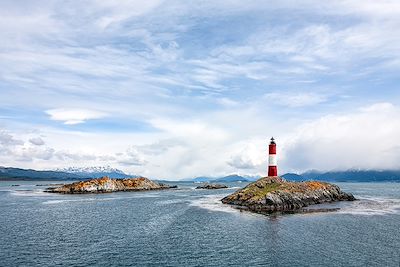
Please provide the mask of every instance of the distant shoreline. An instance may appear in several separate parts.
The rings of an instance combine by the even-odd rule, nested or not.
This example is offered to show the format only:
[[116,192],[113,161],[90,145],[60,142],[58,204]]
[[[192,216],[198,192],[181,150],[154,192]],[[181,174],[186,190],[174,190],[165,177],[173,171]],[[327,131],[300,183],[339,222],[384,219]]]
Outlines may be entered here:
[[[58,182],[62,181],[63,182],[67,182],[84,181],[89,180],[92,178],[78,179],[62,179],[56,178],[56,179],[34,178],[6,178],[0,177],[0,182],[25,181],[41,181]],[[335,181],[330,181],[328,182],[341,183],[400,183],[400,180],[387,180],[365,181],[343,181],[337,180]],[[170,182],[177,183],[195,183],[195,182],[188,180],[160,180],[154,179],[154,181]],[[239,182],[242,183],[250,183],[253,181],[247,181],[245,182]],[[240,183],[235,181],[236,182],[224,182],[227,183]],[[201,183],[197,182],[196,184],[203,184]],[[310,180],[303,180],[306,181],[312,181]],[[322,180],[316,180],[319,181],[324,181]]]

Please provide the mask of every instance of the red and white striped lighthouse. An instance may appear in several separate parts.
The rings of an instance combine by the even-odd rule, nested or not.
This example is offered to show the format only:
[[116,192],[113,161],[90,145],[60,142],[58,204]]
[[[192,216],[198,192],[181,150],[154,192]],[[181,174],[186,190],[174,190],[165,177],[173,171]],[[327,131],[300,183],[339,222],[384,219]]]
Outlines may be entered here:
[[276,144],[273,137],[272,137],[269,145],[269,149],[268,172],[268,176],[278,176],[277,164],[276,151]]

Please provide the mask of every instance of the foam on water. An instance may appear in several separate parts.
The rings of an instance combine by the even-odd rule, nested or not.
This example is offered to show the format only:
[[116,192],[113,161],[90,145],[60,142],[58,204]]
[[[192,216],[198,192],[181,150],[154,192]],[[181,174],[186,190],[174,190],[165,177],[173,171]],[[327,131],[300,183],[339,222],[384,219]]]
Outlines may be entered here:
[[234,208],[229,205],[226,205],[221,202],[221,200],[225,195],[209,195],[198,199],[192,200],[189,205],[192,206],[198,207],[212,211],[235,213],[241,212],[239,210]]
[[[337,212],[333,212],[332,214],[338,213],[343,214],[361,215],[366,216],[376,215],[399,214],[400,212],[400,199],[392,198],[370,197],[363,197],[356,201],[352,202],[341,202],[341,206]],[[198,199],[192,200],[189,205],[198,207],[212,211],[235,213],[240,212],[239,210],[229,205],[222,204],[220,200],[226,195],[209,195]]]
[[154,235],[156,235],[164,230],[174,223],[175,221],[179,219],[179,216],[183,214],[187,209],[179,209],[181,210],[176,210],[172,212],[161,215],[162,216],[153,217],[144,225],[143,226],[144,233]]
[[362,215],[370,216],[373,215],[379,215],[396,214],[400,213],[400,199],[393,198],[371,197],[363,197],[356,201],[352,202],[348,202],[349,204],[342,207],[338,212],[343,214]]
[[[42,189],[30,190],[24,190],[20,189],[22,190],[1,190],[6,192],[10,192],[10,194],[14,196],[27,197],[35,197],[39,196],[40,197],[59,196],[59,194],[53,193],[44,192],[44,190]],[[130,198],[155,198],[160,197],[160,192],[158,191],[156,192],[119,192],[125,196],[121,196],[117,195],[111,199]],[[67,195],[70,196],[76,196],[74,197],[82,196],[81,194],[77,194],[75,195]],[[100,198],[96,198],[96,200],[101,200]]]
[[42,190],[13,190],[9,192],[11,193],[10,194],[15,196],[32,197],[43,196],[47,196],[51,195],[51,193],[47,193]]
[[48,205],[55,204],[65,203],[74,202],[88,202],[97,201],[95,202],[102,201],[107,201],[114,200],[117,198],[81,198],[77,199],[64,199],[48,200],[43,202],[42,204]]
[[[50,200],[43,202],[43,204],[57,204],[69,202],[76,202],[107,201],[111,200],[132,199],[155,198],[159,197],[158,193],[154,194],[148,193],[147,192],[143,194],[138,194],[138,192],[121,192],[120,194],[114,193],[109,193],[113,195],[111,196],[113,197],[102,197],[105,195],[101,194],[92,194],[84,195],[80,194],[72,195],[64,195],[70,199],[60,199]],[[59,197],[59,195],[52,193],[48,193],[47,195],[56,196],[54,197]],[[84,197],[84,196],[88,196],[89,197]],[[75,199],[71,199],[72,198],[77,198]]]
[[176,204],[183,203],[187,200],[183,199],[172,199],[168,200],[164,200],[157,202],[157,204],[162,205],[167,205]]

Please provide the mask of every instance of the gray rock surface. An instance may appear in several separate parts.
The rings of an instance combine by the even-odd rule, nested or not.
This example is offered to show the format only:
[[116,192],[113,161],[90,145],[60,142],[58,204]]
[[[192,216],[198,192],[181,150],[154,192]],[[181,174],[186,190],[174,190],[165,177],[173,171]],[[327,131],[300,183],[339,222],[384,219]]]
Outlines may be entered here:
[[222,184],[211,184],[205,183],[207,184],[200,185],[195,188],[198,189],[220,189],[229,188],[226,185]]
[[353,195],[342,191],[337,185],[323,182],[312,181],[304,182],[288,182],[279,177],[265,177],[254,182],[226,197],[221,200],[224,204],[229,204],[234,205],[240,208],[258,212],[286,212],[299,210],[310,205],[339,201],[351,201],[355,200]]

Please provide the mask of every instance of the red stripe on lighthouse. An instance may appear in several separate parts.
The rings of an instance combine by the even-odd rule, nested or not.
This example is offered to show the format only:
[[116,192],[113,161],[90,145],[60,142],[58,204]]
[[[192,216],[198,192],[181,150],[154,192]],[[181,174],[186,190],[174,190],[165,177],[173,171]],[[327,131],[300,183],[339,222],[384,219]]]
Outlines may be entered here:
[[269,146],[269,154],[271,155],[272,154],[276,154],[276,144],[272,145],[271,143]]
[[273,137],[272,139],[271,137],[271,141],[269,145],[269,153],[268,172],[268,176],[278,176],[277,164],[276,155],[276,144]]
[[268,176],[278,176],[277,173],[278,173],[277,170],[277,166],[269,166],[268,169]]

